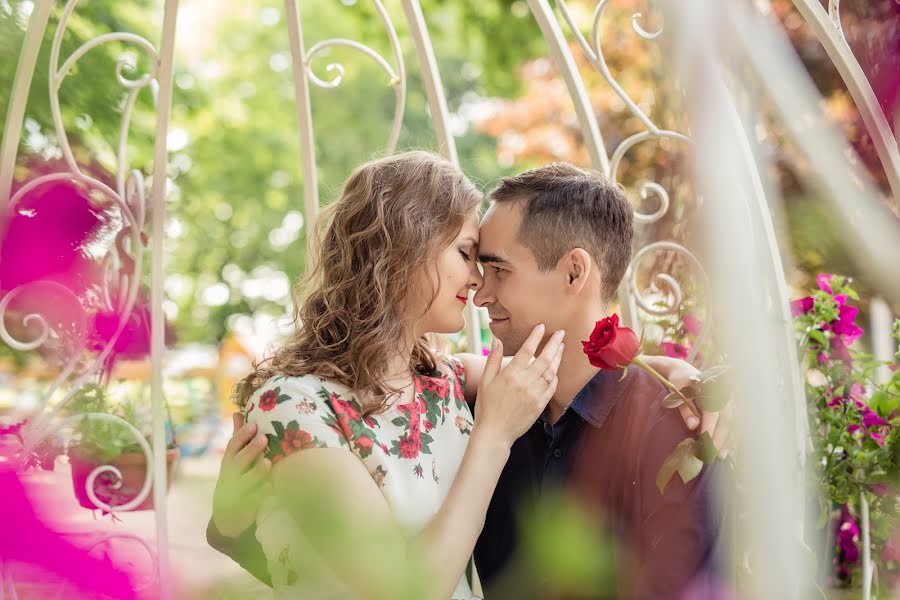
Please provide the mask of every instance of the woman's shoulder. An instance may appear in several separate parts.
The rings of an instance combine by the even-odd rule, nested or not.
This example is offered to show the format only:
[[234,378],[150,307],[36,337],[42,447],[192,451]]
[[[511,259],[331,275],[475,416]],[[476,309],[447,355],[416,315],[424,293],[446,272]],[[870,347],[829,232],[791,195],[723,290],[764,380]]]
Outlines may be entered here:
[[442,375],[462,382],[465,378],[465,371],[464,366],[461,360],[455,356],[451,354],[443,352],[435,352],[436,365],[438,372]]
[[248,420],[252,421],[255,414],[257,419],[273,411],[284,412],[285,406],[290,413],[296,412],[307,415],[328,415],[333,413],[331,404],[333,399],[346,394],[347,388],[341,384],[310,374],[296,376],[292,375],[280,374],[267,379],[248,399],[245,409]]
[[289,375],[276,375],[265,381],[246,403],[247,422],[256,423],[269,442],[266,454],[274,462],[297,450],[312,447],[347,447],[349,441],[336,413],[341,404],[341,395],[346,388],[337,383],[312,375],[293,376]]

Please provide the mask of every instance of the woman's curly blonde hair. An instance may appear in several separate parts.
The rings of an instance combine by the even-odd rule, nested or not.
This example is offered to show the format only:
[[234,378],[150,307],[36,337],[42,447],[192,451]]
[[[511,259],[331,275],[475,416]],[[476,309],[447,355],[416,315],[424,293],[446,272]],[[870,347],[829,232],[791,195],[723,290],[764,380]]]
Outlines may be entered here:
[[[322,213],[327,229],[317,245],[317,258],[309,275],[294,288],[296,330],[288,340],[235,386],[234,398],[241,407],[268,379],[276,375],[298,376],[312,374],[344,385],[373,399],[363,408],[367,415],[383,409],[395,390],[385,384],[389,362],[399,351],[398,343],[408,337],[409,309],[416,306],[423,279],[430,281],[430,295],[419,316],[424,316],[435,295],[435,284],[427,269],[457,236],[467,217],[479,208],[484,197],[458,167],[430,152],[412,151],[371,161],[357,168],[346,181],[339,199]],[[431,373],[436,367],[436,360],[424,336],[416,341],[409,368],[420,373]]]

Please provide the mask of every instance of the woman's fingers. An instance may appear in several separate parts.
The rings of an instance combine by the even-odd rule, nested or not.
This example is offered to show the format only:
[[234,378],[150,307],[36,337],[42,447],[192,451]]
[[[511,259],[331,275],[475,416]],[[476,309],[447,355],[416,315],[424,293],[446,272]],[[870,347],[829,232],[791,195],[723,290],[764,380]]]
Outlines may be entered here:
[[267,438],[261,435],[254,437],[254,438],[235,454],[232,460],[232,466],[238,473],[242,473],[250,467],[263,453],[267,445]]
[[[235,431],[226,446],[223,460],[227,462],[247,445],[254,437],[257,431],[257,425],[254,423],[244,423],[240,428]],[[239,420],[233,416],[233,422],[236,426]]]
[[499,372],[501,368],[503,360],[502,343],[496,336],[492,341],[490,354],[487,359],[480,383],[480,387],[485,386],[491,382]]
[[259,460],[245,473],[241,476],[241,485],[249,492],[254,490],[261,485],[262,482],[266,480],[271,470],[271,460],[264,458]]
[[542,375],[543,378],[548,380],[551,378],[556,376],[561,360],[565,346],[566,344],[560,343],[550,364]]
[[532,363],[528,368],[531,378],[542,377],[555,359],[563,342],[565,335],[565,330],[557,330],[550,338],[545,345],[541,353]]
[[555,393],[559,379],[555,374],[549,382],[542,399],[544,405],[548,404],[551,399]]
[[543,336],[546,327],[542,324],[539,324],[534,328],[529,336],[522,345],[511,361],[507,368],[514,369],[526,369],[531,362]]

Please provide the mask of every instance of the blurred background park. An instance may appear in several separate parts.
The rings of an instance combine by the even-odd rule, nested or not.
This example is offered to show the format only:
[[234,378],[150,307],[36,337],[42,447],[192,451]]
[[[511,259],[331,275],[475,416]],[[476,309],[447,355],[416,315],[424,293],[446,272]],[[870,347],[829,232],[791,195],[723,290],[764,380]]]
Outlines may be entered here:
[[[163,308],[166,320],[165,394],[170,430],[181,451],[170,501],[173,556],[198,561],[193,573],[182,573],[181,597],[228,597],[233,593],[262,593],[249,576],[205,546],[204,532],[217,465],[231,430],[231,386],[291,324],[291,289],[303,272],[309,223],[305,223],[299,141],[283,3],[271,0],[182,0],[177,31],[172,115],[166,145],[169,152]],[[486,192],[503,176],[555,160],[591,167],[571,98],[548,53],[546,43],[524,0],[421,0],[444,85],[462,169]],[[345,81],[336,89],[310,88],[320,192],[324,205],[336,198],[345,176],[357,165],[382,153],[394,113],[395,95],[384,74],[372,61],[343,48],[332,48],[316,63],[317,76],[329,80],[326,63],[342,63]],[[784,219],[776,221],[792,297],[805,296],[821,272],[852,276],[862,323],[866,323],[875,286],[856,270],[839,234],[842,226],[809,183],[809,165],[775,121],[758,140],[770,157],[784,200]],[[113,186],[124,93],[113,75],[120,54],[131,54],[138,69],[146,58],[125,44],[100,45],[82,58],[59,92],[62,116],[75,157],[86,173]],[[654,30],[654,12],[641,0],[612,1],[606,11],[603,43],[609,68],[625,91],[654,122],[679,132],[687,129],[681,88],[661,59],[659,47],[634,35],[629,23],[635,11],[647,14],[644,29]],[[861,116],[838,71],[804,19],[789,0],[756,0],[757,8],[779,23],[823,96],[826,113],[848,139],[892,214],[900,219],[900,209]],[[702,257],[695,216],[703,207],[693,192],[684,150],[668,140],[639,145],[628,153],[619,172],[636,208],[652,213],[656,202],[633,193],[642,180],[657,181],[669,191],[672,208],[657,222],[637,228],[637,247],[658,239],[674,240]],[[900,110],[900,1],[845,0],[841,5],[843,31],[896,135]],[[21,137],[13,191],[38,175],[64,169],[47,95],[51,26],[38,60]],[[147,294],[142,292],[114,364],[109,365],[109,401],[121,415],[133,409],[135,422],[148,422],[149,340]],[[62,45],[64,57],[87,40],[112,31],[130,31],[157,40],[163,4],[155,0],[84,0],[72,16]],[[390,45],[371,3],[351,0],[300,3],[306,46],[331,37],[357,39],[388,57]],[[43,352],[22,352],[0,343],[0,415],[26,414],[60,369],[52,345]],[[593,109],[608,149],[642,129],[642,125],[572,43]],[[33,3],[20,0],[0,0],[0,115],[7,112],[16,63]],[[414,60],[407,60],[408,94],[398,148],[438,148],[421,75]],[[109,248],[121,223],[115,210],[100,203],[93,206],[92,243],[97,249],[78,258],[79,279],[84,286],[100,271],[99,257]],[[155,116],[149,94],[139,95],[127,149],[132,169],[151,172]],[[12,266],[27,246],[3,245],[0,286],[5,292],[22,274]],[[574,1],[569,6],[581,22],[589,23],[594,3]],[[147,515],[124,514],[123,524],[151,533]],[[398,36],[406,56],[414,54],[405,22],[397,18]],[[897,570],[900,548],[883,555],[885,576]],[[854,588],[860,582],[851,576],[834,584]],[[858,346],[870,349],[868,326]],[[399,2],[387,1],[388,11],[399,15]],[[47,491],[60,484],[47,474]],[[679,356],[679,350],[661,344],[661,350]],[[882,546],[893,531],[885,525]],[[463,334],[451,342],[463,348]]]

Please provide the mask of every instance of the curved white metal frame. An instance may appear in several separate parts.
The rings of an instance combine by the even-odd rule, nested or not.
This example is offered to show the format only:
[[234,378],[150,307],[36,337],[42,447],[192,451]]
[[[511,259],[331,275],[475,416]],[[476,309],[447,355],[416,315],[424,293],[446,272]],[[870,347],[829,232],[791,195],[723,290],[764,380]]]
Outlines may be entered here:
[[[53,182],[68,181],[102,195],[119,209],[123,223],[113,246],[101,262],[101,296],[108,310],[115,310],[120,318],[113,335],[80,373],[77,365],[86,358],[86,322],[82,313],[70,335],[75,343],[72,356],[42,395],[35,418],[23,428],[22,461],[41,440],[86,418],[110,421],[126,428],[134,437],[147,459],[148,469],[140,493],[126,504],[111,506],[99,500],[92,486],[101,473],[111,472],[121,481],[121,473],[109,464],[95,468],[87,477],[86,494],[95,506],[109,512],[129,511],[143,502],[153,486],[157,528],[156,555],[143,539],[154,560],[154,579],[161,581],[161,598],[170,597],[165,506],[166,483],[164,413],[161,394],[162,320],[162,247],[165,200],[166,137],[171,99],[176,0],[166,0],[161,53],[146,39],[130,33],[115,32],[101,35],[84,43],[60,64],[60,51],[68,23],[80,0],[68,0],[60,15],[50,51],[48,90],[55,132],[67,170],[39,177],[26,183],[10,197],[17,152],[29,89],[42,39],[54,4],[52,0],[38,0],[30,18],[17,69],[0,152],[0,196],[2,200],[0,226],[4,228],[19,202],[38,187]],[[59,419],[58,415],[85,384],[98,378],[133,310],[139,291],[145,241],[144,233],[146,208],[144,178],[138,170],[129,170],[126,151],[132,115],[139,92],[149,87],[157,112],[154,173],[150,204],[153,215],[151,293],[151,403],[153,414],[152,447],[137,428],[114,415],[90,413]],[[125,73],[135,68],[129,56],[123,55],[117,62],[114,75],[126,93],[117,147],[116,190],[82,171],[73,154],[65,130],[59,100],[60,86],[77,62],[91,50],[111,42],[123,42],[143,50],[149,59],[149,72],[130,80]],[[17,350],[33,350],[43,345],[51,335],[52,326],[42,314],[30,313],[23,316],[22,325],[36,324],[39,330],[31,340],[16,340],[6,328],[5,319],[13,301],[23,292],[39,290],[72,298],[73,294],[64,286],[50,282],[37,282],[16,287],[0,299],[0,339]],[[49,399],[64,386],[68,389],[60,401],[48,410]],[[15,595],[15,587],[8,570],[4,570],[4,583]],[[123,533],[107,537],[134,537]]]
[[[165,141],[171,104],[173,55],[177,0],[166,0],[160,53],[148,40],[129,33],[107,33],[80,46],[59,66],[61,41],[78,0],[67,0],[51,48],[49,91],[54,125],[68,171],[35,178],[10,197],[16,155],[31,78],[53,4],[52,0],[37,0],[24,40],[0,146],[0,200],[10,199],[0,212],[0,231],[22,197],[44,183],[67,180],[100,192],[118,207],[124,221],[115,246],[103,260],[103,298],[122,314],[116,332],[86,370],[75,377],[78,356],[65,365],[41,401],[41,417],[25,430],[25,448],[31,449],[45,437],[89,417],[124,423],[153,464],[137,498],[117,508],[102,503],[91,488],[100,472],[119,473],[111,466],[98,467],[88,478],[87,496],[99,507],[110,511],[127,510],[141,503],[150,491],[152,473],[157,511],[157,557],[144,540],[140,540],[155,559],[164,599],[170,595],[165,506],[165,447],[161,390],[163,238],[166,152]],[[135,428],[111,415],[78,415],[64,419],[55,418],[78,389],[96,375],[125,326],[136,299],[143,255],[146,204],[143,175],[127,167],[126,145],[137,94],[149,87],[157,107],[153,186],[151,190],[151,343],[153,431],[152,448]],[[125,74],[135,68],[124,55],[117,63],[114,76],[127,92],[118,140],[116,190],[81,172],[69,145],[59,106],[59,88],[72,67],[93,48],[112,41],[132,44],[147,53],[151,71],[130,80]],[[332,38],[305,49],[298,0],[285,0],[301,147],[306,223],[315,226],[319,203],[309,84],[331,89],[342,85],[344,70],[339,62],[325,65],[330,81],[317,76],[312,62],[328,48],[345,46],[371,59],[386,75],[396,94],[396,106],[385,153],[395,152],[404,113],[407,88],[405,65],[396,30],[381,0],[372,0],[392,47],[393,64],[371,48],[352,39]],[[659,128],[622,89],[610,72],[601,48],[601,17],[610,0],[600,0],[593,13],[590,38],[582,34],[564,0],[557,0],[556,7],[588,60],[646,129],[623,140],[609,157],[580,75],[559,22],[547,0],[527,0],[572,98],[593,167],[617,181],[620,162],[634,145],[663,137],[692,144],[685,134]],[[843,35],[838,0],[829,0],[828,14],[816,0],[793,0],[838,68],[869,129],[895,198],[900,190],[900,153],[884,114]],[[422,72],[441,153],[458,165],[456,146],[450,131],[446,100],[424,17],[417,0],[401,0]],[[657,273],[653,277],[671,290],[674,302],[661,309],[652,305],[638,288],[638,265],[654,252],[674,252],[685,256],[706,287],[706,274],[696,257],[682,245],[669,241],[658,241],[637,249],[619,295],[624,319],[636,326],[638,309],[651,316],[671,314],[683,299],[681,286],[670,273]],[[783,270],[761,180],[755,178],[745,208],[758,225],[765,248],[764,259],[773,279],[768,284],[782,300],[786,294]],[[900,253],[900,246],[878,217],[880,212],[869,205],[860,219],[849,219],[851,234],[867,258],[886,255],[872,252],[874,243],[886,244]],[[48,341],[52,327],[41,314],[25,314],[23,324],[37,324],[40,331],[31,340],[16,340],[2,322],[10,305],[28,286],[21,286],[0,299],[0,339],[18,350],[33,350]],[[662,218],[670,208],[668,192],[658,182],[644,181],[635,190],[642,199],[657,198],[660,206],[651,213],[636,213],[636,224],[650,224]],[[846,182],[825,167],[821,170],[839,213],[849,216],[856,210],[849,205]],[[757,72],[764,72],[766,48],[753,50],[746,30],[733,30]],[[756,167],[749,138],[738,136],[744,145],[734,157],[752,173]],[[478,312],[471,306],[468,331],[471,351],[480,351]],[[663,30],[649,32],[641,26],[642,13],[632,14],[631,29],[644,40],[656,40]],[[872,272],[896,298],[896,286],[885,278],[891,266],[877,259]],[[797,101],[790,90],[774,90],[773,101],[780,110]],[[65,384],[71,389],[57,406],[47,411],[48,398]],[[808,133],[792,131],[802,149],[810,153],[814,146]],[[72,293],[55,284],[32,284],[63,295]],[[791,323],[786,305],[779,308],[782,330]],[[839,145],[826,135],[819,138],[836,156]],[[789,358],[793,349],[786,331],[781,332]],[[8,569],[2,564],[3,585],[12,585]],[[791,395],[797,395],[803,384],[790,380]],[[708,336],[708,317],[698,345]],[[310,260],[314,236],[308,235]]]

